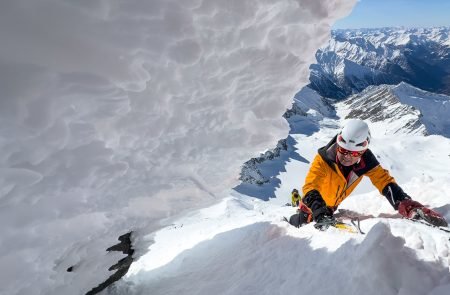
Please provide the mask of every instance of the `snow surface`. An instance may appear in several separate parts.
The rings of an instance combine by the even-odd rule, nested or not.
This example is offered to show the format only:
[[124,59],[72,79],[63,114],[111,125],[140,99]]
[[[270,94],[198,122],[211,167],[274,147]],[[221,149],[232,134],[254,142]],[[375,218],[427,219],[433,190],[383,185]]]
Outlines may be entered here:
[[[134,229],[136,239],[168,224],[177,214],[218,202],[238,181],[240,165],[260,151],[271,147],[288,133],[288,125],[282,117],[296,91],[308,82],[308,68],[318,47],[324,44],[329,37],[330,27],[337,18],[345,16],[354,4],[354,0],[330,1],[208,0],[96,1],[40,0],[36,1],[16,0],[0,4],[0,90],[0,233],[1,294],[83,294],[112,274],[106,270],[121,257],[104,251],[122,234]],[[153,242],[147,239],[140,247],[144,249]],[[65,272],[69,266],[75,266],[72,273]]]
[[[146,254],[133,264],[125,281],[120,282],[110,294],[177,294],[290,294],[295,290],[302,294],[450,294],[450,234],[424,225],[402,220],[388,202],[372,185],[368,179],[364,179],[352,195],[341,204],[340,211],[358,215],[362,218],[361,226],[366,235],[342,232],[332,228],[325,232],[318,232],[311,224],[298,229],[282,221],[282,216],[290,217],[296,209],[283,204],[290,202],[290,193],[293,188],[301,188],[310,164],[318,148],[326,144],[343,124],[343,119],[309,117],[321,126],[318,131],[309,135],[292,133],[295,143],[282,171],[273,171],[276,177],[275,187],[265,186],[266,191],[274,190],[274,197],[267,201],[234,192],[219,204],[190,213],[148,238],[155,241]],[[415,199],[440,212],[450,220],[450,155],[450,139],[438,135],[426,137],[406,134],[386,135],[375,126],[371,148],[383,167],[387,168],[406,192]],[[311,92],[304,103],[308,104]],[[294,124],[306,124],[302,120]],[[344,112],[338,108],[337,114]],[[286,161],[282,156],[278,161]]]
[[430,134],[440,134],[450,138],[450,96],[446,95],[432,93],[413,87],[406,83],[401,83],[393,88],[393,92],[398,96],[401,102],[414,107],[420,111],[423,122]]

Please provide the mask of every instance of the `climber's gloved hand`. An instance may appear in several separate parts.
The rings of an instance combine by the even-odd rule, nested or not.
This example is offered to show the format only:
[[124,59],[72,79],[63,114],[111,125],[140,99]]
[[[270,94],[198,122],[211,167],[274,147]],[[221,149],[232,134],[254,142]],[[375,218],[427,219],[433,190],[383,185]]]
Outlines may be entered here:
[[405,199],[399,203],[398,208],[398,212],[404,217],[409,219],[424,220],[429,223],[436,226],[448,226],[446,221],[442,215],[431,209],[427,208],[420,203],[416,201],[408,199]]

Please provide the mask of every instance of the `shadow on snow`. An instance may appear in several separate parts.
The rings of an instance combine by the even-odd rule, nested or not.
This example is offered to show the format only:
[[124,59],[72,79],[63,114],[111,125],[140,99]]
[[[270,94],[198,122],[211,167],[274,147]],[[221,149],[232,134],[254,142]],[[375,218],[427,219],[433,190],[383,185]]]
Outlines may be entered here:
[[[415,251],[405,246],[405,239],[392,235],[389,227],[383,223],[378,223],[370,230],[361,243],[356,243],[352,238],[333,251],[324,248],[312,249],[310,238],[300,238],[287,235],[287,226],[279,226],[266,222],[261,222],[215,235],[213,239],[201,242],[194,247],[181,253],[172,261],[164,266],[147,272],[143,271],[132,277],[130,282],[121,281],[117,286],[109,289],[109,294],[163,294],[167,295],[190,294],[204,295],[217,294],[291,294],[293,290],[305,294],[386,294],[427,294],[448,289],[450,285],[450,274],[447,267],[441,263],[418,260]],[[329,242],[333,239],[333,233],[317,232],[313,236],[320,235],[316,241]]]

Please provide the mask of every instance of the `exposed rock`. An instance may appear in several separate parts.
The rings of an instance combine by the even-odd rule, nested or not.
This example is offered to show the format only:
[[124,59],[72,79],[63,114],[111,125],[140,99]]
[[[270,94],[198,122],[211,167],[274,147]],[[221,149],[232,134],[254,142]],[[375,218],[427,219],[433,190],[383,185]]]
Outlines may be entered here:
[[108,269],[109,271],[118,270],[112,275],[105,281],[85,294],[88,295],[92,295],[97,294],[105,289],[109,286],[123,277],[128,271],[133,261],[132,256],[135,250],[132,248],[131,237],[132,231],[119,237],[118,240],[121,242],[105,250],[109,252],[114,251],[119,251],[128,256],[120,260],[115,264]]
[[240,180],[244,183],[254,184],[261,185],[270,181],[270,179],[262,174],[258,166],[260,164],[267,160],[272,160],[280,156],[281,152],[284,150],[286,151],[288,147],[286,138],[278,141],[277,146],[273,150],[269,150],[262,154],[257,158],[253,158],[243,164],[240,176]]
[[293,103],[291,109],[287,110],[283,115],[284,118],[287,119],[295,115],[306,116],[307,116],[307,113],[295,103]]

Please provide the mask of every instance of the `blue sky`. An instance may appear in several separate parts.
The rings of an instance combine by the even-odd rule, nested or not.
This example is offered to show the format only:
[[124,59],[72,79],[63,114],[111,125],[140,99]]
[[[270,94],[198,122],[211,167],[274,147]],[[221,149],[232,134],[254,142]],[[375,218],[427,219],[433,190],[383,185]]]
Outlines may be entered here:
[[363,28],[386,27],[396,26],[413,27],[449,26],[450,26],[450,1],[446,0],[362,0],[357,2],[353,10],[349,16],[336,22],[332,29],[355,28]]

